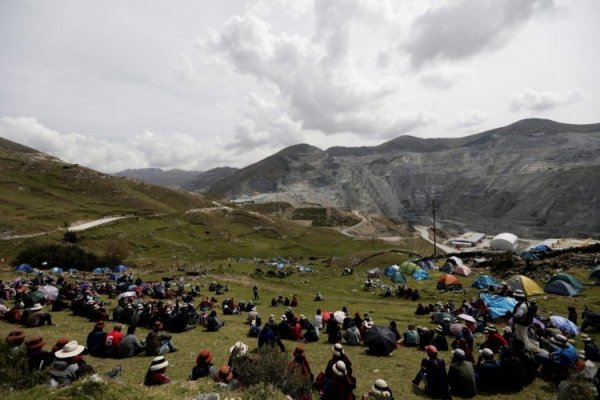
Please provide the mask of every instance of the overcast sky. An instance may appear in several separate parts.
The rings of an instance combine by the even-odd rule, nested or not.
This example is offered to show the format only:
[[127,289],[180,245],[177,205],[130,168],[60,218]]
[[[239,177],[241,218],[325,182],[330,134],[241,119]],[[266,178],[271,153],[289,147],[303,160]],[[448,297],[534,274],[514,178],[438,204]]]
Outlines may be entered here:
[[374,145],[404,134],[425,137],[463,136],[506,125],[523,118],[537,117],[572,123],[600,123],[600,0],[334,0],[194,1],[0,0],[0,136],[106,173],[129,168],[157,167],[205,170],[219,166],[243,167],[292,144],[307,143],[320,147]]

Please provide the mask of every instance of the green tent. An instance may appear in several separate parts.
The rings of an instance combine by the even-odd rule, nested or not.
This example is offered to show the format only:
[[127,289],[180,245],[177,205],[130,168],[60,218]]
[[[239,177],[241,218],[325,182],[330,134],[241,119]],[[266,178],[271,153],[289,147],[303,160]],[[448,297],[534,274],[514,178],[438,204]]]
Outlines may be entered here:
[[596,265],[592,270],[590,274],[590,278],[596,279],[600,279],[600,264],[598,265]]
[[416,264],[410,261],[406,261],[399,265],[399,271],[407,274],[411,275],[415,272],[421,268]]
[[404,276],[401,271],[397,271],[395,275],[391,278],[392,282],[397,283],[405,283],[407,282],[405,277]]
[[567,273],[560,273],[551,277],[549,281],[546,283],[550,283],[554,281],[559,280],[565,282],[569,284],[578,291],[579,291],[583,290],[584,286],[579,280],[572,275]]

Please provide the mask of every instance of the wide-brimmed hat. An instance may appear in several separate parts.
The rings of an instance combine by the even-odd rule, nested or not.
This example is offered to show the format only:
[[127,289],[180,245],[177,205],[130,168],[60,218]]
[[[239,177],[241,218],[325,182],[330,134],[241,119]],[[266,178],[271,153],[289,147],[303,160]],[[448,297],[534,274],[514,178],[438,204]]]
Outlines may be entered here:
[[62,349],[69,341],[67,338],[63,337],[62,337],[58,339],[56,343],[53,347],[51,351],[56,352]]
[[435,329],[435,331],[440,332],[438,333],[443,333],[443,327],[440,325],[438,325]]
[[286,321],[287,317],[285,315],[281,315],[280,319],[283,321]]
[[578,358],[581,359],[585,360],[586,358],[585,352],[586,351],[582,350],[577,353],[578,354]]
[[225,381],[230,382],[233,378],[233,374],[231,368],[226,365],[219,368],[218,373],[219,378]]
[[550,340],[554,343],[558,345],[563,347],[567,345],[568,340],[564,335],[560,335],[560,334],[551,338]]
[[200,351],[196,359],[197,364],[201,362],[201,361],[209,365],[212,361],[212,353],[208,350],[210,349],[205,348]]
[[484,357],[492,357],[494,353],[493,352],[491,349],[487,348],[483,348],[482,351],[481,351]]
[[343,352],[343,347],[341,343],[337,343],[333,346],[332,347],[332,353],[336,356],[341,356]]
[[36,303],[29,309],[32,311],[37,311],[42,309],[43,307],[40,303]]
[[374,383],[371,388],[371,392],[376,395],[381,396],[385,396],[389,394],[390,390],[386,381],[382,379],[377,379]]
[[248,346],[244,343],[240,341],[238,341],[232,346],[231,346],[229,350],[230,354],[234,354],[239,357],[243,356],[247,353],[248,349]]
[[77,341],[73,341],[66,343],[63,348],[55,353],[55,358],[70,358],[76,356],[80,354],[84,351],[85,347],[83,345],[79,345]]
[[341,377],[342,376],[346,375],[346,371],[347,371],[345,363],[341,360],[339,360],[332,366],[332,370],[336,375]]
[[587,342],[593,341],[592,340],[592,338],[587,335],[585,335],[585,334],[581,336],[582,341]]
[[524,292],[520,289],[518,289],[513,292],[513,297],[516,298],[524,298],[526,297]]
[[17,329],[19,330],[14,330],[9,333],[6,338],[6,342],[10,344],[19,345],[23,343],[25,338],[25,334],[23,330]]
[[158,356],[153,359],[149,368],[150,371],[157,371],[167,367],[169,363],[164,356]]
[[44,339],[40,336],[34,336],[34,337],[28,340],[27,339],[26,345],[28,349],[38,349],[42,348],[45,343],[46,343]]
[[453,351],[454,358],[455,357],[456,357],[460,359],[464,360],[466,356],[464,350],[459,348],[458,348]]
[[366,321],[363,321],[363,326],[366,328],[364,329],[369,329],[373,327],[373,323],[369,321],[364,320]]

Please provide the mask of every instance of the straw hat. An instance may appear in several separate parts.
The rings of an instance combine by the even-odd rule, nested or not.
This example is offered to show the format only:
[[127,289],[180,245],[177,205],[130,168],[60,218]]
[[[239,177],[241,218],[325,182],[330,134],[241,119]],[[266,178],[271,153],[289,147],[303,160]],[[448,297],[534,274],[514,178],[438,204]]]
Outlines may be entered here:
[[24,342],[25,336],[25,334],[23,330],[17,329],[19,330],[14,330],[9,333],[6,338],[6,342],[10,344],[16,345],[20,345]]
[[436,332],[443,333],[443,327],[440,325],[438,325],[435,329]]
[[247,353],[248,349],[248,346],[244,343],[240,341],[238,341],[232,346],[231,346],[229,350],[230,354],[235,355],[239,357],[243,356]]
[[32,311],[38,311],[42,309],[43,307],[40,303],[36,303],[29,309]]
[[389,397],[390,393],[390,390],[386,381],[382,379],[377,379],[374,383],[371,388],[371,392],[376,395],[378,396],[382,396]]
[[341,377],[342,376],[346,375],[346,371],[347,371],[345,363],[343,361],[339,360],[333,365],[332,370],[336,375]]
[[483,356],[486,357],[492,357],[494,353],[493,352],[492,350],[488,348],[484,348],[482,351]]
[[524,290],[518,289],[513,292],[513,297],[519,299],[525,298],[526,297],[523,291]]
[[551,341],[556,344],[562,347],[566,346],[567,342],[568,344],[568,340],[564,335],[560,335],[560,334],[551,338]]
[[76,356],[80,354],[84,351],[85,347],[83,345],[79,345],[77,341],[73,341],[66,343],[63,348],[55,353],[55,358],[70,358]]
[[332,353],[336,356],[341,356],[343,352],[343,347],[341,343],[337,343],[333,346],[332,347]]
[[169,363],[165,358],[164,356],[158,356],[153,359],[149,368],[150,371],[157,371],[167,367]]

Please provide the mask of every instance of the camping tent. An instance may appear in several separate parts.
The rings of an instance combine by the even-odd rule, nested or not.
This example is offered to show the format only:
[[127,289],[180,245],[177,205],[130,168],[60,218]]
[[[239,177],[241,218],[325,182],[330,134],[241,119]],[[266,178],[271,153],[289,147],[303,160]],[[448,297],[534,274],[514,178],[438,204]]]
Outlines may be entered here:
[[497,286],[498,282],[493,278],[488,275],[482,275],[476,279],[472,284],[471,286],[478,289],[483,289],[488,288],[491,286]]
[[518,243],[518,237],[511,233],[500,233],[493,238],[490,242],[490,246],[492,249],[506,251],[512,251],[516,250]]
[[450,261],[446,261],[442,267],[440,269],[441,272],[450,273],[452,273],[455,267],[455,264],[451,263]]
[[560,295],[565,296],[575,296],[579,295],[579,291],[573,287],[573,286],[566,282],[561,280],[556,280],[548,282],[544,288],[545,293],[551,293]]
[[404,273],[411,275],[416,271],[420,269],[418,265],[410,261],[405,261],[399,266],[399,270]]
[[512,313],[513,309],[517,302],[514,298],[495,295],[488,293],[483,293],[479,296],[484,302],[488,309],[491,318],[494,319],[504,316],[508,313]]
[[117,265],[117,266],[113,268],[113,272],[122,273],[126,272],[129,269],[126,266],[122,265]]
[[447,259],[447,262],[453,263],[455,266],[459,266],[463,265],[463,263],[461,259],[455,256],[452,256]]
[[24,272],[29,273],[33,272],[33,268],[30,265],[26,264],[21,264],[15,269],[19,272]]
[[64,272],[62,268],[58,267],[54,267],[50,269],[51,273],[58,274],[63,274]]
[[391,278],[392,282],[397,283],[405,283],[407,282],[406,279],[402,273],[403,272],[397,271],[393,277]]
[[516,275],[511,278],[507,283],[508,288],[513,292],[519,289],[523,291],[527,296],[538,295],[544,294],[544,292],[540,286],[535,282],[531,279],[523,275]]
[[431,279],[431,276],[426,271],[422,270],[418,270],[413,273],[412,276],[413,279],[418,280]]
[[567,273],[560,273],[551,277],[548,283],[550,283],[557,280],[563,281],[569,284],[578,291],[580,291],[584,289],[584,285],[576,278],[572,275]]
[[384,275],[389,277],[393,277],[399,269],[399,266],[395,265],[393,265],[385,268],[384,273]]
[[598,265],[596,265],[592,270],[589,277],[595,279],[600,279],[600,264]]
[[463,264],[454,268],[453,273],[458,275],[465,276],[469,276],[472,272],[470,268]]
[[449,274],[444,274],[439,280],[437,284],[437,289],[440,290],[451,290],[456,287],[462,287],[461,283],[457,277]]

